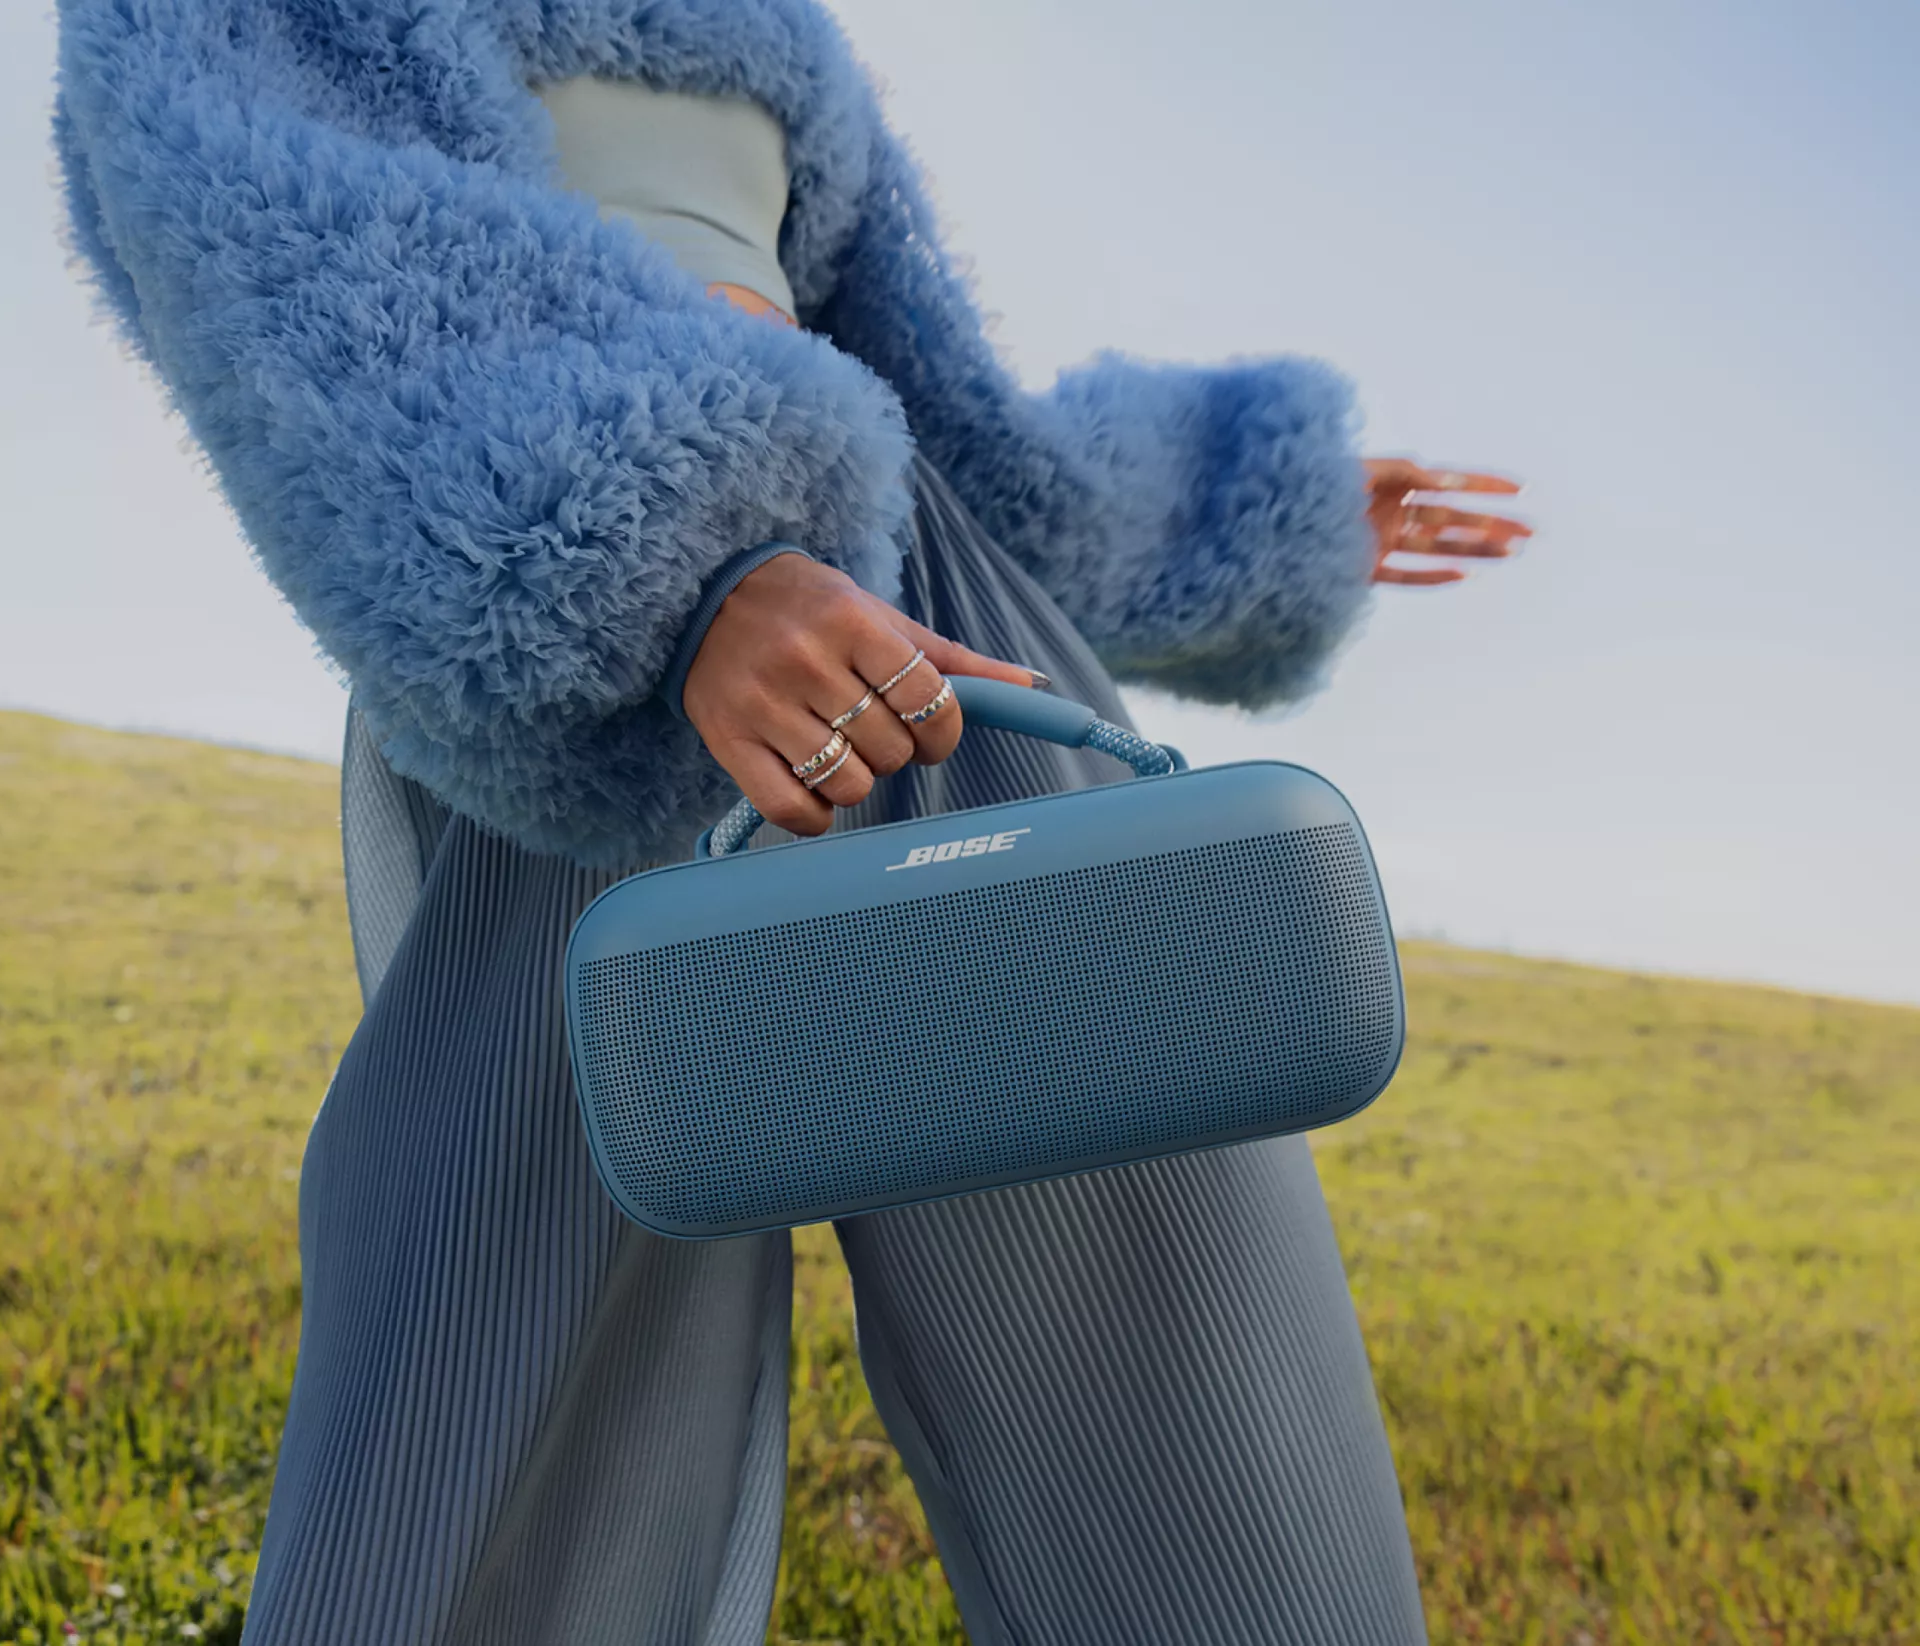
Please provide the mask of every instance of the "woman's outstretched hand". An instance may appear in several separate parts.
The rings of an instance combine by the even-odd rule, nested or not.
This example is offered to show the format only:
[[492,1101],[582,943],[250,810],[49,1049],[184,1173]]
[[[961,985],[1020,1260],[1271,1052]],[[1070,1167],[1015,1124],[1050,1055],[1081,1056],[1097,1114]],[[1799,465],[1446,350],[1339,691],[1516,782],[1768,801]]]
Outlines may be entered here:
[[[707,747],[765,819],[796,834],[815,835],[828,829],[835,806],[851,806],[864,799],[877,779],[914,761],[936,763],[951,754],[962,734],[962,711],[950,691],[941,696],[946,674],[978,675],[1026,686],[1046,683],[1032,670],[971,651],[932,632],[861,588],[841,572],[800,555],[779,555],[743,579],[722,604],[689,668],[682,695],[683,708]],[[810,789],[795,769],[815,760]],[[932,712],[914,723],[902,718],[932,707]]]
[[1532,535],[1532,527],[1509,516],[1411,501],[1415,493],[1435,491],[1512,495],[1520,492],[1521,484],[1490,473],[1429,469],[1405,459],[1364,459],[1369,491],[1368,516],[1376,535],[1377,548],[1373,582],[1431,587],[1464,579],[1466,572],[1456,567],[1406,568],[1387,563],[1395,552],[1475,558],[1503,558],[1512,554],[1515,543]]

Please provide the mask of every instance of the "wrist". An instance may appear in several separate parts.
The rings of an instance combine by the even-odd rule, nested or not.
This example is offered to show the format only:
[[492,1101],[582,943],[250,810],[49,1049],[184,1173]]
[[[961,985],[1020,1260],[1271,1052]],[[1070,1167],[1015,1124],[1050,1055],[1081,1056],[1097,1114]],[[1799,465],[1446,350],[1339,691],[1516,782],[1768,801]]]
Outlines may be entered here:
[[789,543],[771,541],[743,550],[722,563],[703,585],[700,596],[676,642],[675,649],[661,680],[660,696],[672,713],[681,720],[687,719],[682,700],[687,676],[710,628],[724,601],[745,578],[770,560],[787,553],[811,559],[807,552]]

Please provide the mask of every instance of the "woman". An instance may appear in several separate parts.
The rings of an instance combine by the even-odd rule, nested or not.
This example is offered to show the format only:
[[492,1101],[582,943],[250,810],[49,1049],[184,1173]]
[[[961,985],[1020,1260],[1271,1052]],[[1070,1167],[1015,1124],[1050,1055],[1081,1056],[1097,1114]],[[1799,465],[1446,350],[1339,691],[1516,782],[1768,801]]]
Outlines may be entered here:
[[[829,17],[809,0],[609,6],[585,0],[63,0],[59,141],[76,240],[113,315],[169,386],[267,570],[354,685],[342,798],[350,906],[367,1010],[314,1126],[300,1188],[303,1343],[246,1633],[247,1642],[759,1642],[765,1635],[781,1532],[791,1271],[787,1237],[672,1243],[621,1221],[592,1175],[568,1087],[558,957],[579,909],[618,874],[678,857],[738,792],[799,833],[1110,779],[1100,760],[963,728],[946,673],[1047,684],[1124,722],[1114,680],[1149,681],[1203,700],[1266,704],[1311,689],[1374,581],[1450,580],[1383,565],[1391,547],[1497,556],[1524,527],[1409,499],[1415,489],[1509,490],[1508,483],[1355,456],[1346,385],[1318,362],[1289,358],[1208,371],[1103,360],[1027,397],[998,363],[935,236],[917,177]],[[1390,1457],[1311,1155],[1293,1138],[868,1216],[841,1223],[868,1382],[921,1495],[973,1641],[1405,1642],[1423,1638],[1417,1590]]]

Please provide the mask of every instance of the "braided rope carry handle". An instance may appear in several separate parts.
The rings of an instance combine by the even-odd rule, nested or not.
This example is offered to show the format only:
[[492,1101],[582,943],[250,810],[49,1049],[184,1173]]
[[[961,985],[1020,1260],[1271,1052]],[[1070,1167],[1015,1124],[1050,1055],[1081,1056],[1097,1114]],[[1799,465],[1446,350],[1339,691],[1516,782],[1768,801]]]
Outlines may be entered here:
[[[954,675],[950,677],[957,700],[969,722],[1023,733],[1068,747],[1088,747],[1123,761],[1142,777],[1167,775],[1186,766],[1178,752],[1151,742],[1122,727],[1101,719],[1088,707],[1043,691],[985,678]],[[699,839],[695,857],[723,857],[742,849],[765,820],[750,801],[743,799]]]

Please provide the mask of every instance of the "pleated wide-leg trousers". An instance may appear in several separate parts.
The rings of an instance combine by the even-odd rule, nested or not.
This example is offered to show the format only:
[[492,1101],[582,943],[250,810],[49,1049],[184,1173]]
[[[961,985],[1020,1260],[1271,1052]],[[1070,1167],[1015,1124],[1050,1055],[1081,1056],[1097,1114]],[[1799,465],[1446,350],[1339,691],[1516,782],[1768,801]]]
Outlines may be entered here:
[[[490,837],[387,768],[357,715],[350,716],[343,785],[349,900],[366,1010],[315,1122],[299,1188],[304,1310],[298,1365],[244,1641],[247,1646],[760,1646],[766,1639],[783,1523],[791,1295],[789,1235],[675,1242],[623,1220],[593,1174],[571,1085],[562,1002],[561,959],[572,921],[611,879]],[[915,1483],[975,1646],[1401,1645],[1426,1639],[1398,1487],[1338,1249],[1306,1142],[1288,1137],[842,1220],[836,1228],[854,1285],[860,1358],[880,1414]],[[1064,618],[923,464],[903,607],[975,648],[1047,670],[1059,689],[1125,724],[1118,693]],[[854,826],[1117,778],[1106,759],[976,727],[946,764],[903,772],[842,821]]]

